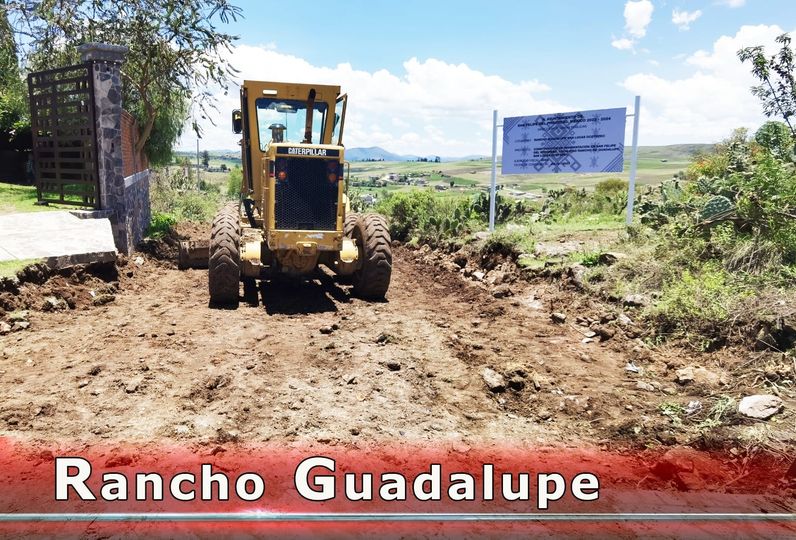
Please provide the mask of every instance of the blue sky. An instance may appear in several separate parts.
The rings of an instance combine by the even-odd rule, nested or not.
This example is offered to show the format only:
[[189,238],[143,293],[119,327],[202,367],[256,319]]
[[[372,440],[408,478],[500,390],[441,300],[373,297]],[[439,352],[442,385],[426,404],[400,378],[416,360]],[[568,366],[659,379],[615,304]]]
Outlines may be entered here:
[[[796,30],[796,12],[792,1],[758,0],[657,1],[653,0],[610,1],[406,0],[399,2],[352,0],[298,4],[266,0],[237,2],[246,17],[230,27],[241,38],[230,58],[245,78],[341,84],[350,96],[346,146],[381,146],[398,153],[456,155],[489,154],[491,109],[498,108],[505,116],[598,108],[631,107],[634,94],[642,95],[641,144],[671,144],[685,142],[715,142],[741,124],[753,129],[763,121],[758,104],[747,89],[754,82],[734,55],[738,47],[770,43],[779,32]],[[236,140],[228,130],[228,111],[235,105],[233,97],[219,94],[218,128],[206,124],[202,146],[211,149],[234,148]],[[184,148],[195,148],[195,137],[188,133],[181,142]]]

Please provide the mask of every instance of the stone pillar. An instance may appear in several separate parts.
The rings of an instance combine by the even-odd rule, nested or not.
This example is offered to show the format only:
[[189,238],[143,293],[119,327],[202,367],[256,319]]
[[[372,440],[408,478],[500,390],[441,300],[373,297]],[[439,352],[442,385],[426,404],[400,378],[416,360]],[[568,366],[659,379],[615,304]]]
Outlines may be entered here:
[[128,230],[123,167],[121,135],[122,85],[120,69],[128,51],[128,47],[98,43],[88,43],[78,47],[83,62],[91,62],[93,76],[98,172],[101,210],[111,218],[115,243],[119,252],[130,253],[135,246]]

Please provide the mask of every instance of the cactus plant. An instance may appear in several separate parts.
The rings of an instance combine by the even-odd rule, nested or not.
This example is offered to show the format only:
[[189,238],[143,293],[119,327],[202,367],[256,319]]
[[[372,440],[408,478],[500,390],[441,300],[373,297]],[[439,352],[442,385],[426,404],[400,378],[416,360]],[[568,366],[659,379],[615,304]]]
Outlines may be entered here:
[[704,195],[711,194],[715,192],[716,178],[707,178],[702,176],[696,181],[695,185],[697,193]]
[[735,206],[733,202],[726,197],[720,195],[710,198],[699,213],[700,220],[713,222],[725,218],[734,212]]

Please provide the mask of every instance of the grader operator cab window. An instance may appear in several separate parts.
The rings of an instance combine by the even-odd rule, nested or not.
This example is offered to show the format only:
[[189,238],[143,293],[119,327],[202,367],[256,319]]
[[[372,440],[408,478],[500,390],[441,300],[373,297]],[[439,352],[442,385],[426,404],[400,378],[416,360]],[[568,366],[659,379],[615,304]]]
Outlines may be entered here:
[[[258,98],[256,101],[258,128],[261,150],[265,151],[267,145],[270,141],[277,142],[289,142],[300,143],[304,139],[307,108],[307,102],[300,100],[289,100],[273,98]],[[312,141],[318,143],[321,139],[322,131],[326,121],[327,105],[322,102],[314,102],[312,119]]]
[[331,140],[332,144],[342,145],[342,136],[344,125],[345,112],[347,103],[347,93],[338,98],[335,108],[333,131]]

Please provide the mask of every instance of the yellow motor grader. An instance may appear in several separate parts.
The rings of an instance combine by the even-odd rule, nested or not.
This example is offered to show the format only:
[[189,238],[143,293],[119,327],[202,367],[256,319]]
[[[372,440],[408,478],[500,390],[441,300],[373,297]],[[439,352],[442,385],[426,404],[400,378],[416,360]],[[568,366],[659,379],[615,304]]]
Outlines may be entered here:
[[210,299],[212,304],[235,305],[239,302],[239,283],[271,278],[279,275],[302,276],[314,273],[320,264],[352,280],[354,294],[366,298],[383,299],[389,287],[392,265],[391,240],[385,217],[374,213],[357,214],[350,211],[342,140],[348,95],[341,95],[339,86],[251,81],[244,81],[241,90],[241,108],[232,112],[233,131],[241,136],[243,175],[240,202],[223,207],[213,221],[209,244],[182,243],[180,256],[181,266],[191,266],[192,259],[208,257]]

